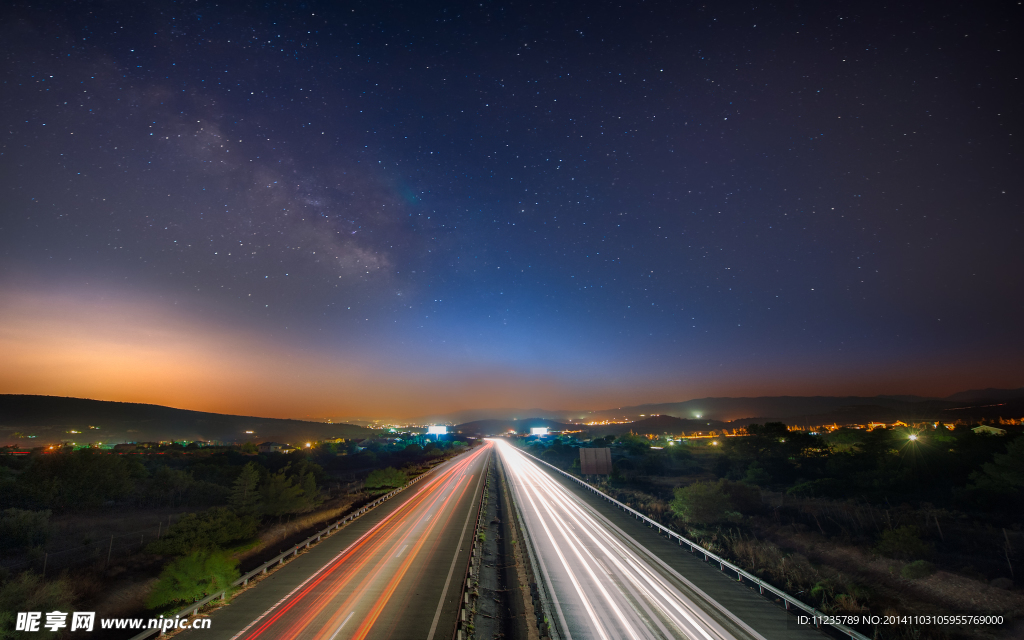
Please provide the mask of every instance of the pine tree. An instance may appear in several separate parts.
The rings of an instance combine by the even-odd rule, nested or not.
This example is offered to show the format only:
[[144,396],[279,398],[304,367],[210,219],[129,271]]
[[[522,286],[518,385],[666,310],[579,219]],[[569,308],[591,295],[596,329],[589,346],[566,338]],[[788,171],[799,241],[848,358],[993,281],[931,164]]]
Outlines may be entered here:
[[235,480],[229,500],[230,506],[237,512],[243,514],[255,513],[260,505],[260,494],[258,490],[259,480],[259,472],[255,463],[251,462],[244,466],[239,477]]

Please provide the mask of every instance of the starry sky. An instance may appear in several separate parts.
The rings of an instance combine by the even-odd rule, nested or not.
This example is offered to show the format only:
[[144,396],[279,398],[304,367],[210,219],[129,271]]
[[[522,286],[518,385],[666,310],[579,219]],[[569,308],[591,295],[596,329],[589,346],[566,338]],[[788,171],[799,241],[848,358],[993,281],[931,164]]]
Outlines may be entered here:
[[946,394],[969,388],[1022,386],[1023,335],[1021,4],[1014,2],[967,3],[393,2],[14,2],[0,8],[0,190],[0,392],[66,395],[278,417],[407,416],[480,407],[598,408],[708,396]]

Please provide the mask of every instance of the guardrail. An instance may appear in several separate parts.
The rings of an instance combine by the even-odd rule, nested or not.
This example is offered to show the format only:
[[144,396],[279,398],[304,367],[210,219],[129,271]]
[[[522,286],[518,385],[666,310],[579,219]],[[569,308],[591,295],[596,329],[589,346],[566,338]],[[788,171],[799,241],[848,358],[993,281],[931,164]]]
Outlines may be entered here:
[[[520,449],[521,453],[569,478],[595,494],[643,521],[649,526],[657,529],[671,539],[677,539],[680,546],[687,545],[691,553],[702,553],[706,562],[712,560],[720,564],[720,570],[725,571],[726,567],[737,574],[737,580],[741,582],[745,579],[759,588],[760,593],[764,595],[766,591],[782,599],[787,610],[794,607],[814,616],[816,620],[828,620],[830,616],[801,601],[784,591],[766,582],[679,534],[615,499],[575,476]],[[868,637],[845,625],[837,623],[832,623],[828,625],[847,635],[853,640],[870,640]]]
[[[197,614],[202,608],[216,600],[226,600],[228,591],[238,586],[247,586],[250,580],[259,575],[267,574],[271,568],[282,565],[288,557],[296,557],[301,549],[307,549],[313,544],[319,542],[322,538],[338,531],[345,525],[351,522],[380,504],[414,485],[439,466],[439,464],[413,479],[403,486],[390,492],[329,525],[327,527],[238,578],[226,589],[210,595],[182,609],[172,616],[185,619]],[[148,629],[130,638],[130,640],[142,640],[156,634],[163,636],[166,632],[162,629]],[[173,615],[169,614],[164,617],[169,618]]]
[[533,543],[525,524],[525,519],[514,496],[515,491],[507,475],[503,461],[500,456],[496,456],[496,463],[506,495],[510,504],[510,524],[519,532],[519,538],[523,543],[522,548],[528,562],[530,571],[533,575],[534,582],[537,586],[537,598],[535,606],[541,609],[543,619],[548,622],[544,631],[551,640],[561,640],[559,633],[554,623],[556,619],[552,605],[553,599],[548,591],[551,588],[539,563]]
[[[482,556],[482,552],[478,552],[480,547],[478,539],[481,518],[483,517],[483,506],[484,500],[488,493],[487,483],[490,479],[486,477],[490,470],[491,459],[489,457],[483,472],[484,477],[480,498],[478,502],[470,554],[463,579],[459,597],[460,611],[453,634],[453,640],[462,640],[471,634],[463,631],[469,621],[468,605],[470,604],[467,591],[471,585],[474,562]],[[493,452],[487,455],[494,455]],[[476,570],[479,571],[479,565]]]

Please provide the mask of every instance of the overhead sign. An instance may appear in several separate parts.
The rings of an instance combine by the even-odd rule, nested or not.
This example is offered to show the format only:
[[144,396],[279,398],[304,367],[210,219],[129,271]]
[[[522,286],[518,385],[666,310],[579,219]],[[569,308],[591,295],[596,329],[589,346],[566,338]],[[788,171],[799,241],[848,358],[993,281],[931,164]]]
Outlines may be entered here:
[[607,475],[611,473],[612,469],[611,453],[609,448],[579,448],[582,475]]

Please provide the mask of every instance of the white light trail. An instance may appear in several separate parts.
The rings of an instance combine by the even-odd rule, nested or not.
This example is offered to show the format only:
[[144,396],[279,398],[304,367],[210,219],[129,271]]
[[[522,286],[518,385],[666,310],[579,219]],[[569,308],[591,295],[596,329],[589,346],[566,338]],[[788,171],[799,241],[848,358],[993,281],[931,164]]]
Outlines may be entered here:
[[[724,628],[679,588],[687,582],[627,535],[553,479],[540,467],[503,440],[497,440],[497,450],[508,472],[508,477],[541,563],[549,566],[551,590],[559,602],[562,627],[581,637],[646,639],[651,638],[686,638],[694,640],[733,640],[737,637]],[[765,639],[741,622],[747,633],[740,638]],[[717,603],[708,602],[706,607],[723,610]]]

